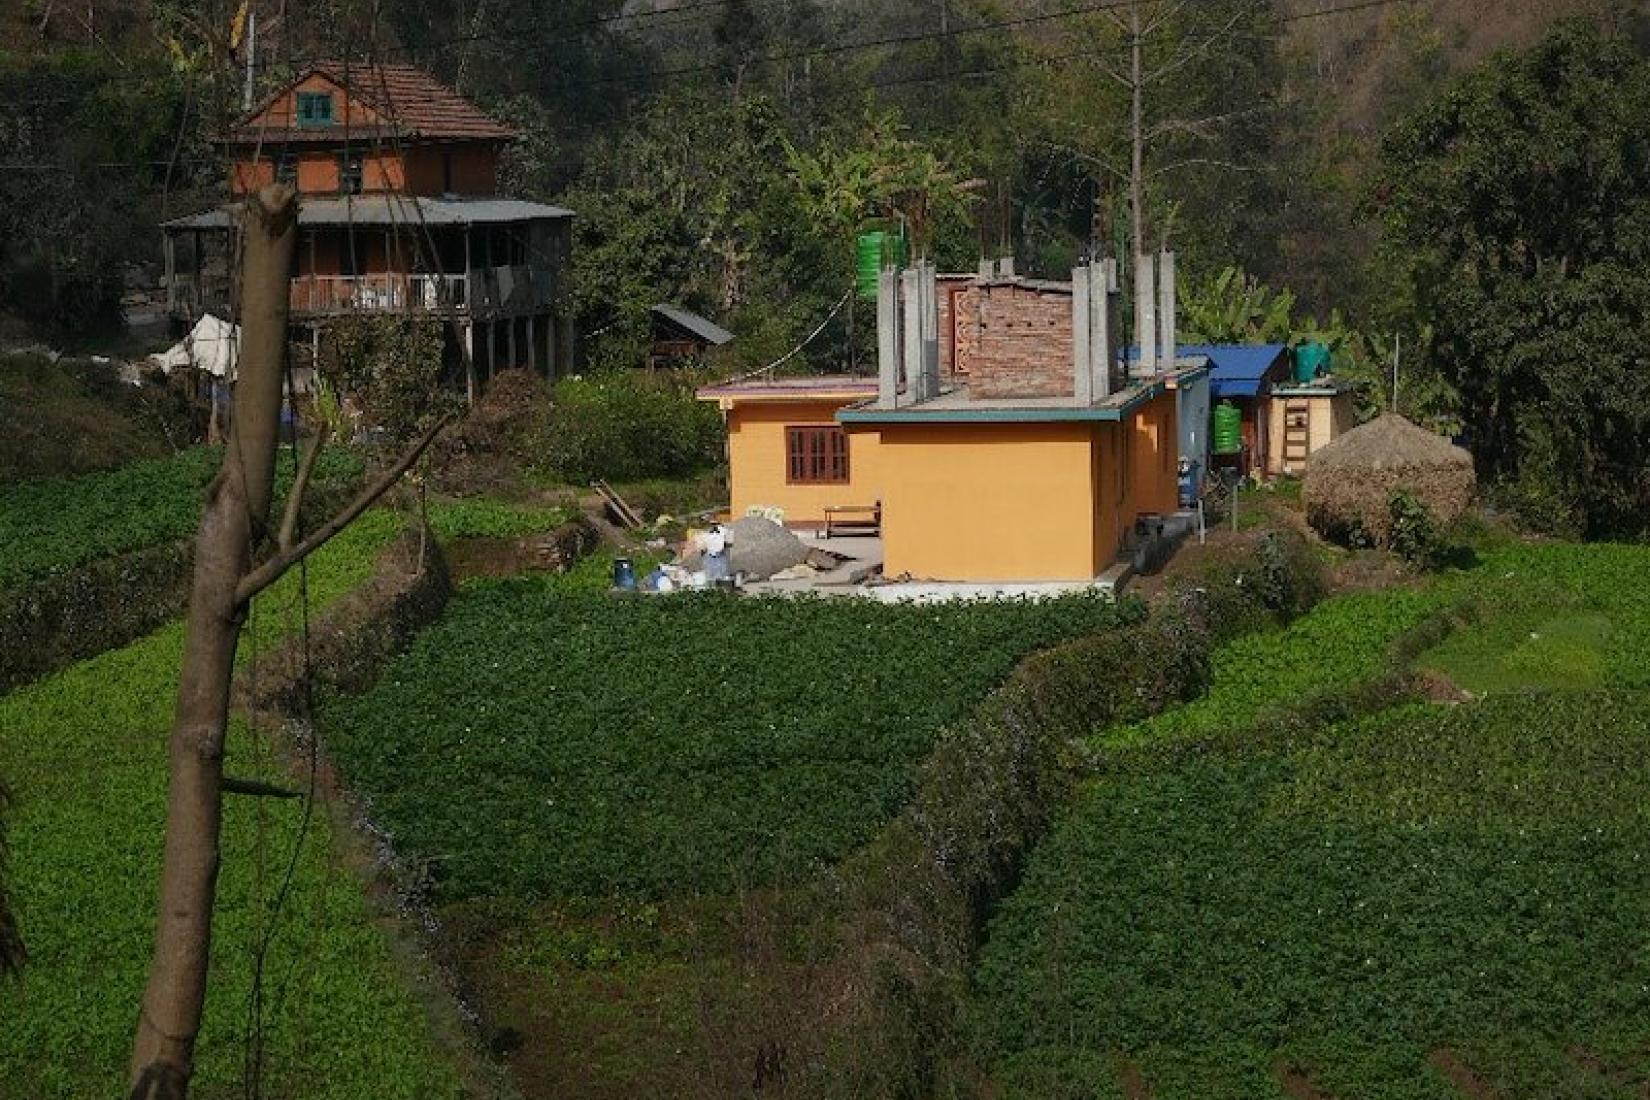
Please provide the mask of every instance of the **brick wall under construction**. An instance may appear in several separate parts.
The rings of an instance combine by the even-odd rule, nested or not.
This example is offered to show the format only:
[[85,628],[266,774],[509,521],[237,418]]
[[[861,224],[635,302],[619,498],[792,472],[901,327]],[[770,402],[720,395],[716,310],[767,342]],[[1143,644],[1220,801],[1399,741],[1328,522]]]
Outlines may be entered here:
[[[965,362],[972,396],[977,398],[1070,397],[1075,391],[1070,293],[1043,286],[1005,282],[979,285],[974,290],[978,297],[976,346],[969,350]],[[962,330],[968,327],[965,313],[959,308],[962,325],[957,326],[959,351],[966,348]]]

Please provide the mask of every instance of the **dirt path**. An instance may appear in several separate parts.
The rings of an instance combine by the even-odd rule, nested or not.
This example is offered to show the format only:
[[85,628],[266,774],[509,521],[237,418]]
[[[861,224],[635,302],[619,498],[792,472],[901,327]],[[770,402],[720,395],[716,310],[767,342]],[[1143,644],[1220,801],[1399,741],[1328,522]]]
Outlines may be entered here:
[[1643,1100],[1650,1100],[1650,1078],[1636,1068],[1622,1065],[1619,1061],[1603,1057],[1577,1045],[1573,1045],[1565,1052],[1572,1063],[1610,1083],[1619,1089]]
[[1132,1059],[1124,1057],[1117,1060],[1118,1081],[1127,1100],[1153,1100],[1153,1093],[1138,1063]]
[[1285,1094],[1294,1100],[1334,1100],[1332,1094],[1316,1085],[1311,1079],[1305,1068],[1286,1061],[1281,1061],[1274,1067]]
[[1477,1075],[1454,1050],[1442,1048],[1429,1055],[1428,1063],[1444,1075],[1460,1094],[1470,1100],[1501,1100],[1501,1094]]

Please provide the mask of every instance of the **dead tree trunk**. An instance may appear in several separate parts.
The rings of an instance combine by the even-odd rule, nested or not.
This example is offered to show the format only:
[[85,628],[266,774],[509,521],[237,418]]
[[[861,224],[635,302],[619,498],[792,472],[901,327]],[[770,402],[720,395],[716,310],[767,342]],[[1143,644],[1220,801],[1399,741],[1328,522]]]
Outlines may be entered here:
[[296,203],[291,189],[278,186],[262,190],[246,202],[242,231],[241,346],[230,436],[222,468],[209,489],[200,525],[174,725],[169,744],[169,781],[163,874],[153,959],[139,1019],[131,1069],[134,1087],[147,1078],[150,1087],[136,1095],[181,1095],[187,1086],[205,998],[212,913],[219,858],[222,763],[235,651],[245,608],[236,591],[250,564],[254,541],[265,532],[272,494],[288,317],[288,279],[295,241]]
[[242,231],[241,346],[230,433],[222,468],[209,489],[197,537],[195,565],[174,723],[169,745],[169,782],[163,871],[153,959],[139,1018],[130,1069],[132,1100],[170,1100],[186,1096],[205,998],[220,835],[224,748],[237,642],[248,601],[364,511],[412,465],[445,422],[439,422],[346,509],[297,545],[292,545],[298,512],[322,437],[317,437],[296,475],[272,556],[254,569],[253,552],[268,536],[288,337],[288,282],[294,250],[297,203],[291,188],[272,184],[246,200]]

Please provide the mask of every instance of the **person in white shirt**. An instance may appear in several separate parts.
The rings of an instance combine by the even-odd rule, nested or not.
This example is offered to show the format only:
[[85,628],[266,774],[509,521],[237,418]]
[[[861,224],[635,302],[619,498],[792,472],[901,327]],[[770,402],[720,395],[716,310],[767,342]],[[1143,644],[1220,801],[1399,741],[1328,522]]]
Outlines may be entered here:
[[712,583],[730,576],[728,553],[729,536],[720,524],[713,524],[701,538],[701,547],[704,557],[704,567],[707,579]]

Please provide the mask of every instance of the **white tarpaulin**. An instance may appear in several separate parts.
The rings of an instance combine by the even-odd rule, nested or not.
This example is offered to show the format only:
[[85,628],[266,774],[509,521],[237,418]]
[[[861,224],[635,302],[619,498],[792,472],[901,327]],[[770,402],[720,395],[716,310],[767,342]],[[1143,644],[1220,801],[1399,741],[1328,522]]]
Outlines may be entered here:
[[240,333],[237,326],[210,314],[204,314],[185,338],[165,352],[151,355],[149,359],[167,375],[178,369],[195,369],[229,382],[236,380]]

